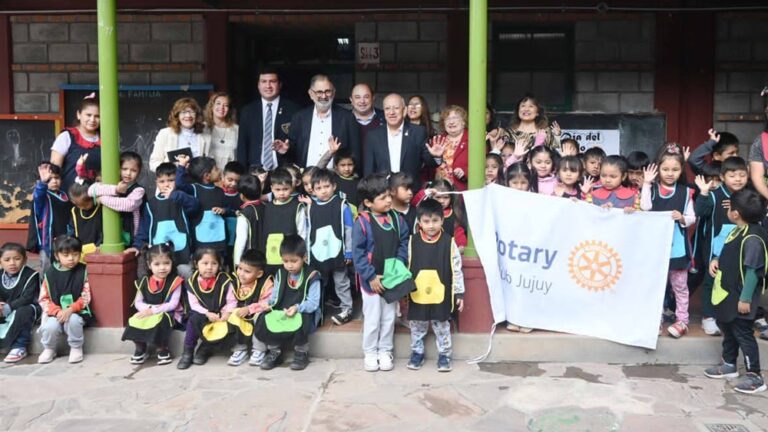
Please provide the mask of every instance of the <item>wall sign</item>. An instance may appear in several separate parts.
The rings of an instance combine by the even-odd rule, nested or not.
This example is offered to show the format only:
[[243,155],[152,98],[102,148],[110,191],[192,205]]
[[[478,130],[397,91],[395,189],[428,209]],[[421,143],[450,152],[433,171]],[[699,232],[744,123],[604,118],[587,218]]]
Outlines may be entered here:
[[605,151],[607,155],[611,155],[620,154],[620,131],[607,129],[563,129],[560,139],[563,140],[569,138],[575,139],[580,144],[580,151],[583,152],[587,149],[596,146],[601,148]]
[[379,64],[381,52],[380,51],[380,46],[378,42],[373,42],[371,43],[358,43],[357,46],[357,56],[356,56],[358,64]]

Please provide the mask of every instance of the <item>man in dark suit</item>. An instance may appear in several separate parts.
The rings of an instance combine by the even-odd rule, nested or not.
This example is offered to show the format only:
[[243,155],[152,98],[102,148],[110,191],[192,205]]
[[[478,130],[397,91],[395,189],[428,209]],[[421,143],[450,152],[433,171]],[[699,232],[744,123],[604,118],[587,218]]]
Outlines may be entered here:
[[442,162],[442,156],[445,150],[444,146],[438,143],[428,143],[425,127],[404,122],[406,108],[404,98],[397,94],[391,94],[384,98],[383,104],[386,126],[372,130],[367,135],[365,145],[364,172],[366,176],[372,173],[383,172],[406,172],[415,179],[420,178],[420,172],[423,167],[438,167]]
[[239,117],[239,132],[237,150],[237,159],[247,167],[255,165],[259,165],[268,171],[278,166],[282,158],[273,148],[274,140],[286,140],[288,136],[292,117],[297,110],[297,106],[289,100],[280,97],[281,83],[278,72],[273,69],[265,69],[260,72],[258,80],[258,90],[261,97],[244,107]]
[[[336,140],[340,146],[339,150],[348,150],[358,162],[361,157],[358,125],[353,116],[349,111],[333,104],[335,89],[328,76],[318,74],[312,77],[310,85],[309,94],[314,104],[297,112],[292,118],[288,142],[275,140],[275,150],[282,154],[286,154],[291,161],[300,167],[315,166],[323,155],[330,149],[329,140]],[[329,169],[332,163],[328,164]]]

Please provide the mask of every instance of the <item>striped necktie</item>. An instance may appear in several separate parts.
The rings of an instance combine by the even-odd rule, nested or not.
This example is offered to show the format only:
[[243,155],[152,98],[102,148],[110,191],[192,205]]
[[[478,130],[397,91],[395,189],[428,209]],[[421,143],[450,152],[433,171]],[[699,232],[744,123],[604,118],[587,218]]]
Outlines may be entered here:
[[273,140],[272,125],[273,121],[272,106],[272,102],[267,102],[267,109],[264,124],[264,129],[262,152],[261,160],[263,169],[270,172],[274,167],[274,162],[272,154],[273,148]]

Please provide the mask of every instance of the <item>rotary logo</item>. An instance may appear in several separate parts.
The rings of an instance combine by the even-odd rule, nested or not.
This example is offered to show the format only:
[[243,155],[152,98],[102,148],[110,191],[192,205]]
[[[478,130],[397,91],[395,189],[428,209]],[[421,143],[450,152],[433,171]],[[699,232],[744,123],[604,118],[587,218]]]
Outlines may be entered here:
[[569,258],[569,272],[572,279],[580,286],[591,291],[597,292],[607,290],[613,287],[620,278],[622,271],[622,263],[619,254],[604,242],[600,241],[586,241],[577,245],[571,252]]

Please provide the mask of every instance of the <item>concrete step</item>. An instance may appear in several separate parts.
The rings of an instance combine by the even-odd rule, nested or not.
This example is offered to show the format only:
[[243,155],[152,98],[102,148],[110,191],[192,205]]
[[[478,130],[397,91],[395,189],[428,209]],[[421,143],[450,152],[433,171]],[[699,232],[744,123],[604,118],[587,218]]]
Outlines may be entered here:
[[[710,364],[720,359],[722,338],[707,336],[694,325],[689,335],[677,340],[667,336],[661,336],[656,351],[628,346],[590,337],[543,331],[535,331],[528,334],[510,333],[500,325],[493,338],[493,347],[486,361],[536,362],[634,364]],[[327,323],[310,337],[311,355],[316,358],[349,359],[362,358],[362,322],[357,319],[340,328]],[[115,353],[132,354],[133,343],[121,341],[123,328],[87,328],[85,335],[85,353]],[[453,355],[455,360],[469,360],[485,353],[489,342],[489,334],[454,333],[453,338]],[[398,326],[395,336],[395,355],[399,358],[407,358],[410,353],[410,335],[407,329]],[[182,351],[183,333],[174,330],[170,343],[173,354],[177,356]],[[437,359],[434,337],[430,334],[425,342],[428,359]],[[38,353],[43,350],[36,332],[31,349],[32,353]],[[758,340],[762,358],[768,358],[768,342]],[[66,338],[62,335],[59,344],[59,352],[67,352]],[[221,352],[228,352],[227,348],[221,348]]]

